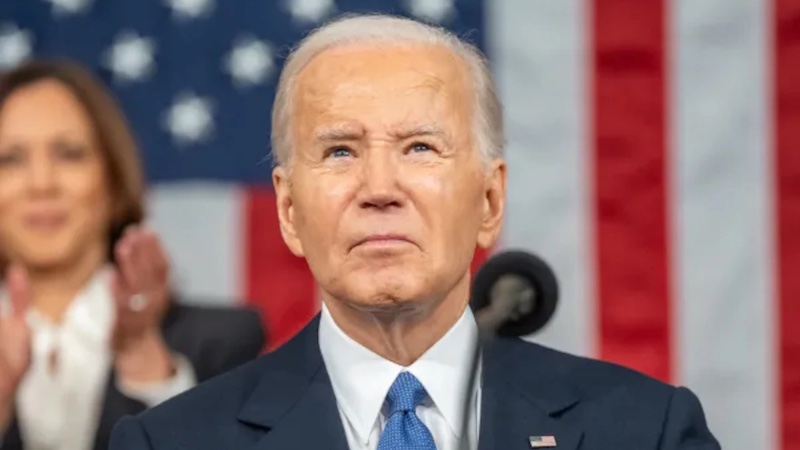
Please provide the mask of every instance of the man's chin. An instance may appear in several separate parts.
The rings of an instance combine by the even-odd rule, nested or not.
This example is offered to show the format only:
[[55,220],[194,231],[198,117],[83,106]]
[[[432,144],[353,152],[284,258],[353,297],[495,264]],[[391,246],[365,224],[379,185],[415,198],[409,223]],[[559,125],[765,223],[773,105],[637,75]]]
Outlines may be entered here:
[[360,311],[371,315],[379,319],[392,320],[402,316],[416,315],[423,310],[424,302],[407,299],[402,299],[394,297],[382,297],[378,298],[374,298],[364,302],[359,302],[356,307]]
[[406,287],[397,289],[380,289],[360,290],[349,297],[349,303],[355,308],[363,311],[372,313],[391,312],[395,313],[399,311],[415,309],[416,305],[420,303],[421,295],[414,295],[414,291]]
[[431,297],[435,288],[430,286],[425,277],[416,274],[420,271],[406,268],[380,269],[351,271],[344,277],[339,279],[337,283],[329,285],[329,294],[353,308],[364,311],[397,311],[398,309],[415,308],[415,305]]

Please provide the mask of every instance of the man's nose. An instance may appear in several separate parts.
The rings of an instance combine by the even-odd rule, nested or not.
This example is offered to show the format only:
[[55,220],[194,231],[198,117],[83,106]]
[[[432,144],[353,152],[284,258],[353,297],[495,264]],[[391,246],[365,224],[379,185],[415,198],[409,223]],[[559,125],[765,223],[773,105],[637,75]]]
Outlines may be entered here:
[[401,206],[403,202],[403,195],[398,185],[398,162],[389,151],[378,150],[370,152],[369,156],[365,158],[362,168],[362,184],[359,201],[362,207],[370,207],[383,209],[395,206]]

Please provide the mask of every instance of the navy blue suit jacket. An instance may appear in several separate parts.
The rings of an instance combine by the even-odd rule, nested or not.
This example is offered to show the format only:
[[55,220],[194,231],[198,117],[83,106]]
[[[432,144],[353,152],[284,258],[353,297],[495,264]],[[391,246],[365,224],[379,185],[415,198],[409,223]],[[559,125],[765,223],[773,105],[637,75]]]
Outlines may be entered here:
[[[687,389],[673,387],[619,366],[566,354],[518,339],[495,339],[484,350],[480,435],[480,450],[530,450],[529,435],[553,435],[559,450],[595,449],[666,450],[718,450],[719,445],[709,431],[698,399]],[[192,390],[138,416],[122,419],[114,429],[110,450],[317,450],[347,450],[347,443],[335,398],[318,345],[318,321],[317,317],[292,340],[274,352],[200,385]]]

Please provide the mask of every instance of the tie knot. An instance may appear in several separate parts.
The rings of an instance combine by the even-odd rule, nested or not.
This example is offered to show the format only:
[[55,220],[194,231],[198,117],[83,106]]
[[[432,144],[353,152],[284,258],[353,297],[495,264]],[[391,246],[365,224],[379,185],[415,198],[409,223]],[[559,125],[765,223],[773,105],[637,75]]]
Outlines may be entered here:
[[387,400],[390,416],[400,411],[404,412],[415,411],[416,407],[426,398],[427,392],[419,380],[414,375],[409,372],[401,372],[398,376],[390,388],[387,396]]

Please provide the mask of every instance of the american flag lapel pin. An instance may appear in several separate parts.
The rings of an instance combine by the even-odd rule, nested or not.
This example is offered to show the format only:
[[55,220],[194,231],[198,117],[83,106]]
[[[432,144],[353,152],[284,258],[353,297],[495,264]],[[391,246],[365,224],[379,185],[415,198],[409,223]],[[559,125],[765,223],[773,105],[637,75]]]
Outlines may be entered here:
[[531,448],[554,448],[557,446],[555,437],[551,435],[544,435],[540,436],[529,436],[529,440]]

